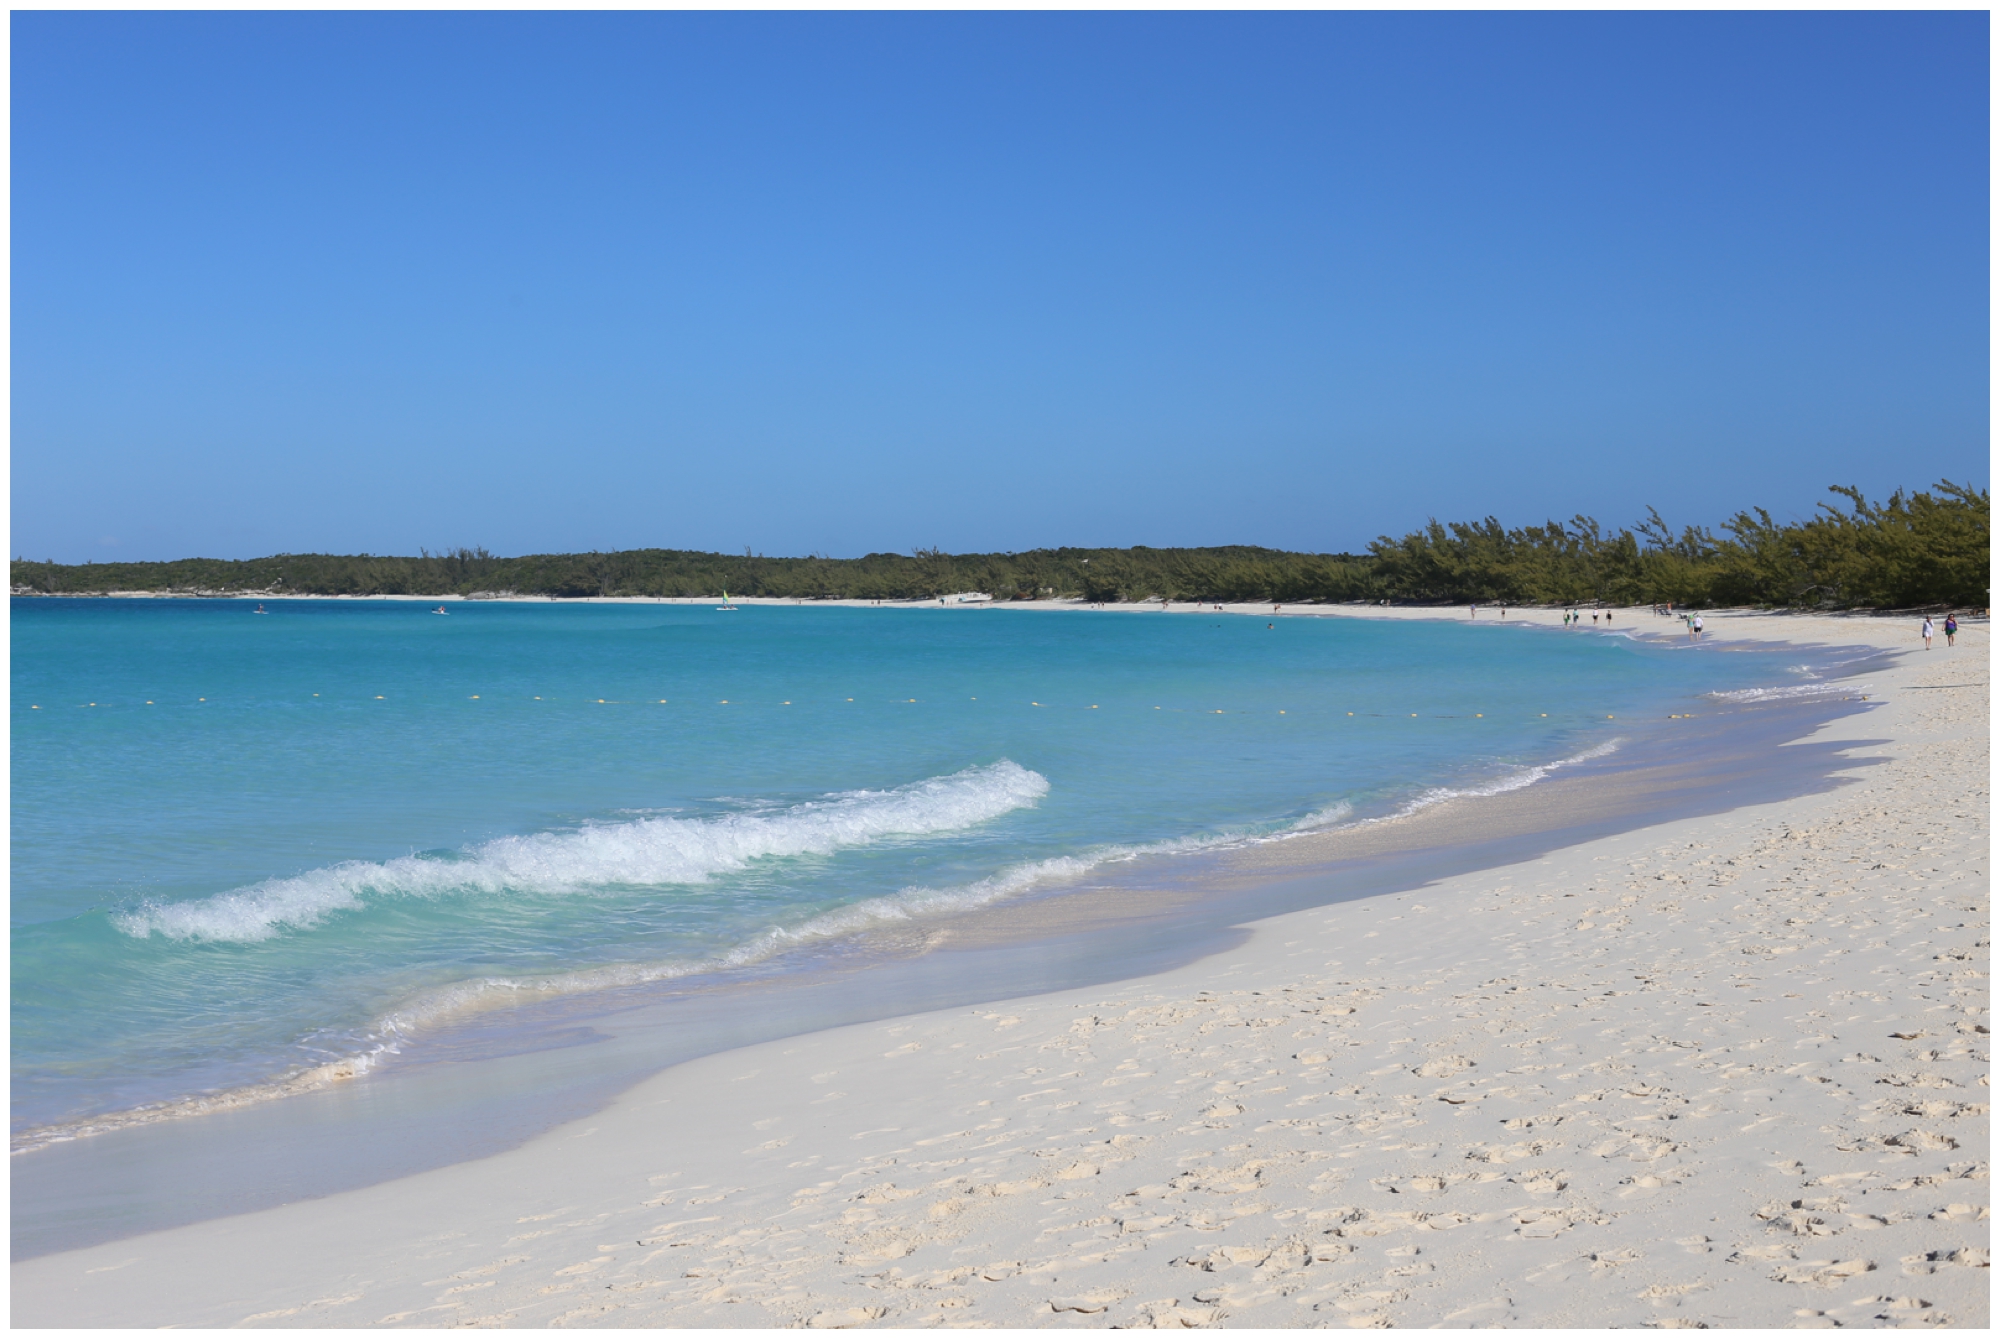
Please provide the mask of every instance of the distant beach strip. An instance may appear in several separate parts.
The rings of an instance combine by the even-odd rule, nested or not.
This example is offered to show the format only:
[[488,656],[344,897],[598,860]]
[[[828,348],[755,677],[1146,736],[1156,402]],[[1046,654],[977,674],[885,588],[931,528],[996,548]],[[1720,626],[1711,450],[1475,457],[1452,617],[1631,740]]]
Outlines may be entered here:
[[723,554],[664,549],[500,557],[477,547],[416,556],[289,554],[254,559],[66,564],[15,559],[10,570],[15,595],[354,596],[716,599],[719,595],[796,601],[997,602],[1072,600],[1088,603],[1333,603],[1393,600],[1458,604],[1749,606],[1810,608],[1984,607],[1989,598],[1990,494],[1984,489],[1943,480],[1927,489],[1899,490],[1879,502],[1850,487],[1835,487],[1817,514],[1787,524],[1758,509],[1738,511],[1718,529],[1670,526],[1655,510],[1633,527],[1608,528],[1589,517],[1505,529],[1497,521],[1433,523],[1396,539],[1384,534],[1360,554],[1307,554],[1249,546],[1194,548],[1060,548],[1001,554],[877,553],[854,559]]

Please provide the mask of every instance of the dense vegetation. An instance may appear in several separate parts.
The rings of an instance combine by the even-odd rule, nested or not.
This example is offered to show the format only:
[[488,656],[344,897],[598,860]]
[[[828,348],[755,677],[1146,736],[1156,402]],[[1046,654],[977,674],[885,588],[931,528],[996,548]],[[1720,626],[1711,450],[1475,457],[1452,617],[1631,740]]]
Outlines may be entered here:
[[1760,508],[1738,513],[1722,525],[1723,535],[1692,526],[1675,535],[1654,510],[1635,528],[1606,534],[1590,517],[1506,531],[1493,518],[1476,524],[1432,524],[1397,541],[1384,537],[1371,546],[1374,578],[1386,593],[1417,600],[1506,600],[1533,603],[1583,602],[1901,608],[1935,605],[1988,606],[1990,502],[1988,493],[1945,481],[1929,492],[1895,493],[1886,503],[1871,503],[1855,488],[1833,487],[1846,506],[1825,505],[1801,523],[1781,524]]
[[283,555],[257,559],[63,565],[15,560],[11,579],[16,593],[89,594],[120,590],[202,593],[434,595],[504,593],[565,597],[619,595],[712,597],[725,590],[746,597],[916,599],[979,591],[1003,600],[1056,596],[1111,602],[1163,597],[1180,600],[1513,602],[1907,608],[1932,605],[1987,606],[1990,505],[1988,492],[1941,481],[1934,489],[1871,503],[1855,488],[1834,488],[1846,506],[1825,505],[1807,521],[1782,525],[1761,509],[1738,513],[1717,534],[1694,526],[1674,534],[1655,511],[1634,528],[1608,531],[1588,517],[1508,530],[1492,517],[1476,523],[1432,523],[1399,539],[1382,536],[1364,556],[1304,554],[1241,546],[1197,549],[1054,549],[1012,554],[953,555],[933,550],[850,559],[772,558],[657,549],[501,558],[476,548],[410,557]]

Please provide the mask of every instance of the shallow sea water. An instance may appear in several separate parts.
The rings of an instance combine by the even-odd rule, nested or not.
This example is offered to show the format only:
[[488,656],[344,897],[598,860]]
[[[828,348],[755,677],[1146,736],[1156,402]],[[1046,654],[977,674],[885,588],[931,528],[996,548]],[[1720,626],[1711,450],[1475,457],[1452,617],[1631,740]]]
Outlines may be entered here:
[[1812,692],[1824,670],[1783,654],[1721,654],[1677,642],[1501,625],[1078,611],[462,604],[443,618],[409,602],[227,601],[16,600],[13,605],[13,1120],[16,1133],[423,1047],[427,1034],[497,1003],[598,992],[768,961],[876,927],[943,922],[956,912],[1067,887],[1139,857],[1201,852],[1389,814],[1440,795],[1517,786],[1621,738],[1619,718],[1657,717],[1746,694]]

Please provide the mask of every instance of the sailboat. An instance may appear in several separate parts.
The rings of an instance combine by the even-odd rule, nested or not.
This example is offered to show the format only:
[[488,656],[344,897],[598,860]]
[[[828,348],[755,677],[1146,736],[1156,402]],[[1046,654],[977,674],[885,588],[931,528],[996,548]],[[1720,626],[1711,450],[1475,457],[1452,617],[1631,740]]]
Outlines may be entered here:
[[717,611],[732,612],[738,609],[730,601],[725,587],[722,596],[724,603],[716,607]]

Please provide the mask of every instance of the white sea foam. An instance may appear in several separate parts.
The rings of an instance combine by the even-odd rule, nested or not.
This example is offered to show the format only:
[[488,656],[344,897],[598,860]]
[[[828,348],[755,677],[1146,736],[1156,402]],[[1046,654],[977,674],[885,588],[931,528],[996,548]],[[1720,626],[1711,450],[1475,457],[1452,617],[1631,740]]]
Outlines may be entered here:
[[1435,804],[1454,799],[1488,797],[1511,792],[1535,784],[1561,768],[1610,755],[1623,743],[1623,738],[1613,738],[1574,755],[1544,764],[1520,768],[1490,781],[1470,786],[1433,788],[1422,792],[1389,818],[1404,817]]
[[961,830],[1038,802],[1050,789],[1046,778],[1009,760],[884,791],[846,791],[783,809],[688,819],[666,817],[587,825],[577,830],[498,838],[450,857],[410,856],[382,862],[350,861],[188,902],[152,903],[111,918],[118,929],[137,938],[157,934],[176,939],[250,942],[313,926],[331,913],[360,907],[365,897],[407,897],[514,892],[560,894],[607,887],[694,884],[764,858],[826,854],[901,836],[918,836]]
[[1714,700],[1729,702],[1748,702],[1822,698],[1832,696],[1857,696],[1872,689],[1872,684],[1865,683],[1857,684],[1847,681],[1814,681],[1797,684],[1709,692],[1706,696]]
[[381,1056],[397,1049],[391,1044],[375,1044],[365,1053],[341,1058],[291,1073],[277,1080],[177,1098],[68,1122],[14,1132],[10,1137],[10,1152],[15,1154],[118,1130],[241,1108],[317,1090],[360,1077],[371,1069]]
[[[793,924],[769,927],[729,950],[708,957],[614,964],[534,977],[484,977],[426,991],[377,1020],[374,1041],[394,1044],[413,1032],[507,1004],[637,986],[755,965],[791,950],[891,926],[947,917],[996,903],[1042,888],[1078,881],[1104,866],[1146,858],[1224,849],[1305,830],[1296,824],[1276,833],[1226,832],[1137,845],[1108,846],[1076,855],[1055,857],[1009,866],[984,879],[946,888],[915,887],[838,907]],[[1333,822],[1350,811],[1341,803],[1299,822]]]

